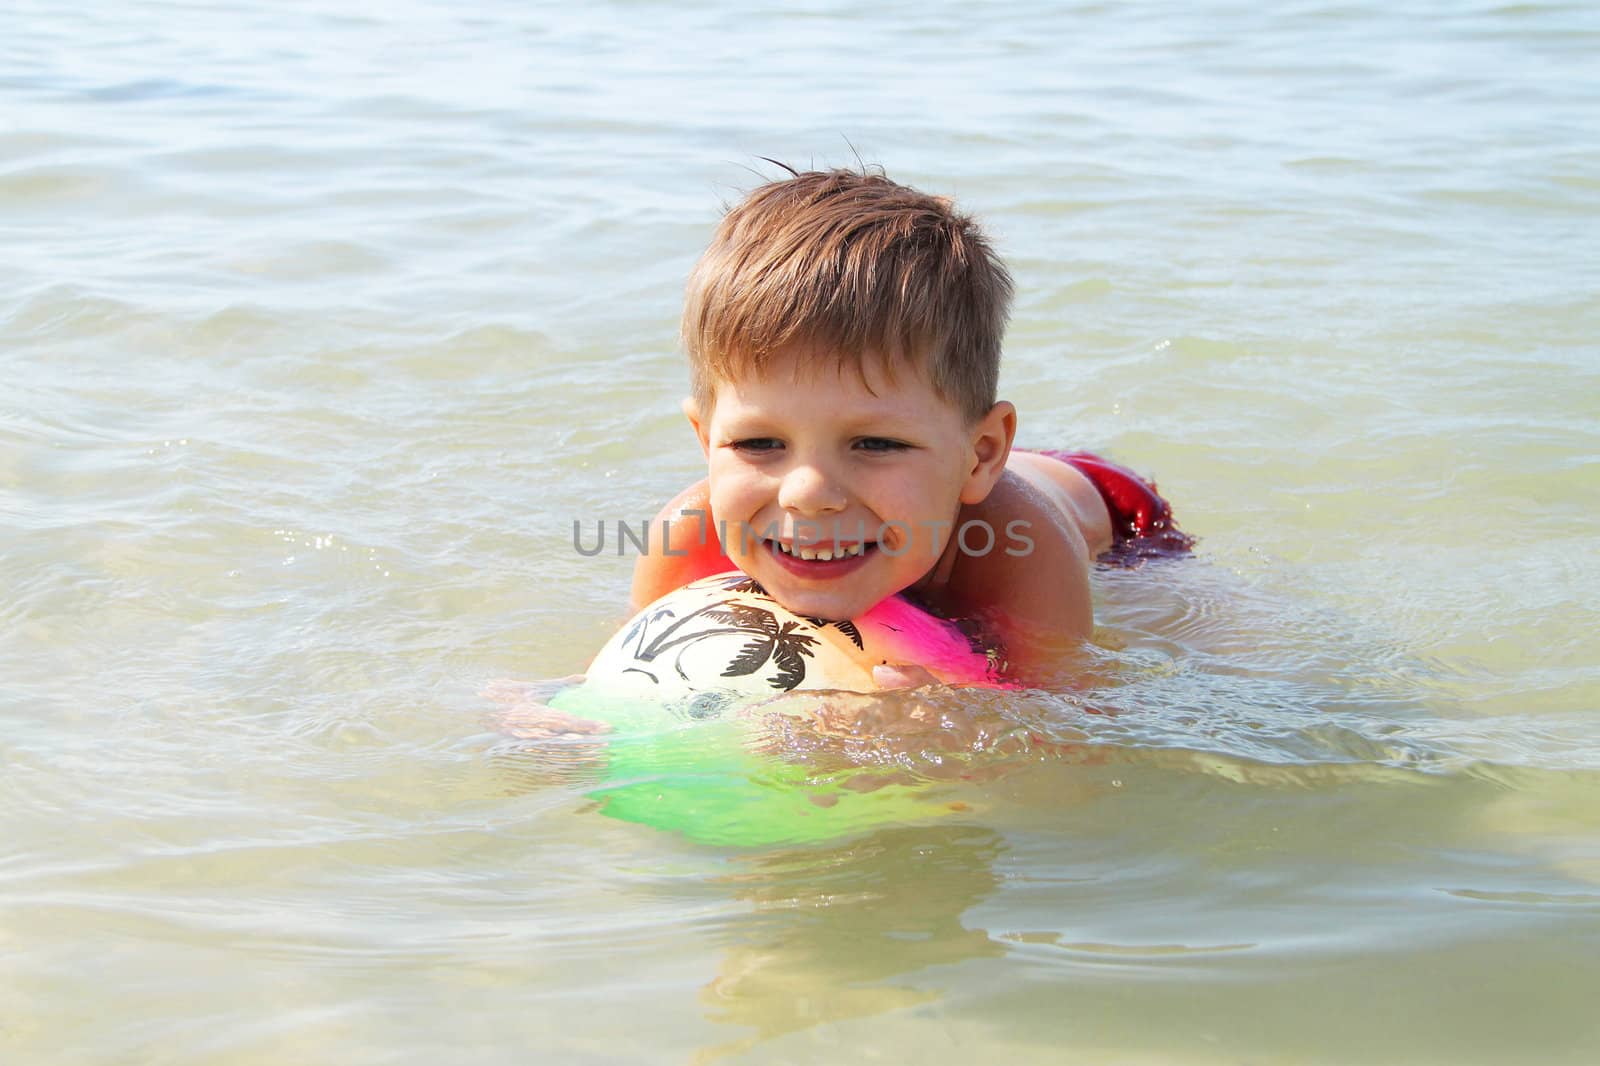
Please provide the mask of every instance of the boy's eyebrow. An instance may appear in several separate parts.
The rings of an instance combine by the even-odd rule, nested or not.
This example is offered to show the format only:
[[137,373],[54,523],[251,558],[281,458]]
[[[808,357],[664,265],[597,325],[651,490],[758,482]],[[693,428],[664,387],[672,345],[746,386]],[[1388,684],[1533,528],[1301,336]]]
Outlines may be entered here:
[[[891,437],[911,443],[926,437],[926,423],[911,416],[895,417],[885,414],[844,421],[841,427],[843,436]],[[729,439],[757,436],[766,437],[782,437],[787,435],[788,424],[761,416],[742,417],[736,416],[729,419],[723,428],[724,436]]]

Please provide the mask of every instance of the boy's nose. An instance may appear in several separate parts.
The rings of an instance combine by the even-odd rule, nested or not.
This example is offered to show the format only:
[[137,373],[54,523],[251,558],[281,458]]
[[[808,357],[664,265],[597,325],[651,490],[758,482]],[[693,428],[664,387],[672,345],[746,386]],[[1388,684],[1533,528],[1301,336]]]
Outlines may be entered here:
[[843,489],[815,464],[799,463],[790,468],[784,475],[779,487],[778,502],[785,510],[804,515],[821,514],[842,511],[848,503]]

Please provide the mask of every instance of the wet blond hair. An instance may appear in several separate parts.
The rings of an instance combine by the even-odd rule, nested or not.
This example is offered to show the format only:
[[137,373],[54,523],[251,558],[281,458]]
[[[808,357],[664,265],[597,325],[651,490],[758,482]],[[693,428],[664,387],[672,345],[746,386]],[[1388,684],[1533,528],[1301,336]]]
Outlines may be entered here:
[[936,391],[974,422],[995,403],[1001,347],[1012,291],[1011,276],[973,219],[957,211],[952,202],[893,182],[880,171],[834,170],[799,173],[758,187],[728,211],[689,278],[680,333],[690,361],[694,402],[708,413],[717,382],[764,374],[778,353],[797,349],[863,372],[867,359],[880,359],[888,374],[901,366],[925,369]]

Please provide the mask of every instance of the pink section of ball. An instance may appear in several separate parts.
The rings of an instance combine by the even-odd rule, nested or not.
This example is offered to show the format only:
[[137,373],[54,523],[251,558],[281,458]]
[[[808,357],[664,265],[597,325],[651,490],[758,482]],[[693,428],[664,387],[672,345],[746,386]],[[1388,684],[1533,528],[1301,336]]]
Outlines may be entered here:
[[898,595],[879,603],[856,621],[857,626],[871,633],[880,657],[893,665],[921,665],[949,685],[994,685],[988,655],[973,649],[967,638],[952,624],[932,615]]

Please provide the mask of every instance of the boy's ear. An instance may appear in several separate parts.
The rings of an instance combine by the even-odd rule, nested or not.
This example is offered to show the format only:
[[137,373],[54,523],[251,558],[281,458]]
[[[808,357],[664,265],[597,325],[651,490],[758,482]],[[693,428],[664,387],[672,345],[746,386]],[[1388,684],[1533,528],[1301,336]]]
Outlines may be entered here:
[[971,440],[972,466],[960,494],[961,503],[972,504],[983,502],[1004,472],[1016,431],[1017,419],[1015,407],[1009,401],[998,401],[973,427]]
[[709,426],[702,418],[700,409],[692,396],[684,398],[681,406],[705,454],[709,459]]

